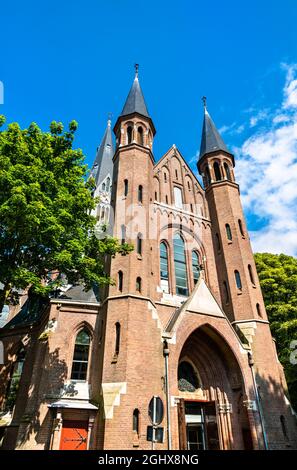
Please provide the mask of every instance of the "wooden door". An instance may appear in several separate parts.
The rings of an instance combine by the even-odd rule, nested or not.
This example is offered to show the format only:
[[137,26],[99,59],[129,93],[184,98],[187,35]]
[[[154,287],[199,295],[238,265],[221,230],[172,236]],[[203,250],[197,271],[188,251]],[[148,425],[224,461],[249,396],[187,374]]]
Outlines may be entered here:
[[81,421],[63,420],[63,424],[62,429],[60,445],[60,450],[87,450],[88,426],[88,421]]

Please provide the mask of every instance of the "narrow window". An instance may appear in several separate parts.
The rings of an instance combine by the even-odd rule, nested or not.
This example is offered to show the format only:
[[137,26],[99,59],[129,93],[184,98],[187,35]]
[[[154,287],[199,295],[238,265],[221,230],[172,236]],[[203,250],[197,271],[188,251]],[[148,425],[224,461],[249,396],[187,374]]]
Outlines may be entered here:
[[115,356],[118,356],[120,351],[120,342],[121,330],[121,326],[119,322],[116,322],[115,326],[116,332],[115,349]]
[[180,188],[176,187],[174,187],[174,191],[175,205],[177,208],[181,209],[183,208],[183,204],[182,191]]
[[180,235],[176,234],[173,241],[174,253],[175,278],[176,284],[176,292],[178,295],[187,296],[188,294],[187,270],[186,264],[185,247],[184,241]]
[[106,181],[106,191],[109,192],[110,190],[110,178],[108,177]]
[[88,364],[89,353],[90,343],[90,335],[85,328],[78,333],[76,338],[73,358],[71,375],[71,379],[75,380],[79,380],[86,381],[87,376]]
[[167,176],[165,172],[164,173],[164,181],[166,184],[167,180]]
[[257,303],[256,306],[258,316],[262,318],[262,314],[261,309],[259,303]]
[[193,205],[191,202],[190,206],[190,210],[193,214]]
[[162,291],[166,293],[169,293],[169,282],[168,261],[168,251],[167,246],[165,242],[160,243],[160,278]]
[[249,263],[248,268],[250,279],[252,284],[255,285],[253,274],[251,265]]
[[241,290],[242,288],[241,278],[240,273],[236,270],[234,271],[236,283],[237,288]]
[[224,165],[225,172],[227,180],[231,181],[231,177],[229,165],[225,162]]
[[132,126],[128,126],[127,131],[127,144],[131,144],[132,140],[132,133],[133,131]]
[[137,236],[137,253],[138,255],[142,255],[142,234],[139,233]]
[[225,303],[228,304],[230,299],[229,298],[229,291],[228,286],[226,281],[223,282],[224,289],[224,293]]
[[141,203],[143,202],[143,186],[141,185],[139,185],[138,190],[138,202]]
[[200,274],[200,267],[199,256],[197,252],[193,250],[192,255],[192,263],[193,277],[194,285],[198,282]]
[[133,414],[133,422],[132,427],[133,425],[133,432],[135,432],[138,436],[139,434],[139,416],[140,414],[139,409],[134,409]]
[[157,193],[156,191],[155,193],[155,201],[157,201],[158,200]]
[[238,221],[238,223],[240,232],[242,237],[246,236],[244,234],[243,225],[242,227],[242,222],[239,218]]
[[217,251],[220,252],[221,250],[220,238],[217,232],[215,235],[216,241]]
[[215,175],[216,181],[220,181],[222,178],[221,176],[221,172],[220,167],[218,162],[215,162],[213,166]]
[[22,347],[19,351],[16,357],[16,361],[13,364],[11,369],[9,382],[7,387],[5,403],[5,410],[12,411],[14,407],[16,401],[22,373],[25,359],[25,349]]
[[168,206],[168,196],[166,194],[165,199],[165,201]]
[[128,181],[126,178],[124,181],[124,196],[126,197],[128,194]]
[[125,225],[121,225],[121,244],[124,244],[126,241],[126,229]]
[[175,170],[175,176],[177,180],[178,178],[178,172],[179,171]]
[[191,189],[190,181],[188,179],[187,184],[189,192]]
[[282,414],[280,417],[280,419],[283,435],[287,440],[288,438],[287,429],[286,425],[285,418]]
[[143,129],[142,127],[138,127],[138,143],[143,146],[144,142],[144,136]]
[[136,282],[136,291],[140,293],[141,293],[141,291],[142,285],[141,287],[142,281],[140,277],[137,277]]
[[102,191],[105,191],[106,189],[106,184],[104,183],[102,183]]
[[210,171],[208,166],[206,166],[205,171],[206,184],[207,186],[211,184],[211,180]]
[[121,293],[123,289],[123,273],[124,272],[120,271],[118,273],[118,289]]
[[227,224],[225,225],[227,238],[229,241],[232,241],[232,234],[231,229],[229,224]]

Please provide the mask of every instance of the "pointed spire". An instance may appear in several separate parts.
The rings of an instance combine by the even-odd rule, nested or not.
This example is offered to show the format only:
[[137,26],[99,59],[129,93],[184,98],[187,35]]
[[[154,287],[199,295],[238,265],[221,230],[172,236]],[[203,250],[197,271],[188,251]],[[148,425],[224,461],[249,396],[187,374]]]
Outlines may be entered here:
[[111,122],[111,114],[109,113],[108,117],[107,126],[102,140],[100,145],[97,150],[96,156],[90,174],[95,180],[97,185],[101,183],[105,178],[108,175],[112,176],[113,166],[112,159],[114,155],[114,149],[112,137]]
[[217,151],[223,151],[231,154],[224,142],[217,129],[207,110],[206,99],[203,95],[202,99],[204,107],[204,119],[202,133],[200,151],[200,159],[206,154]]
[[135,63],[135,78],[129,93],[122,111],[121,116],[131,115],[129,114],[137,113],[146,117],[150,118],[147,108],[142,91],[140,86],[138,77],[139,65]]

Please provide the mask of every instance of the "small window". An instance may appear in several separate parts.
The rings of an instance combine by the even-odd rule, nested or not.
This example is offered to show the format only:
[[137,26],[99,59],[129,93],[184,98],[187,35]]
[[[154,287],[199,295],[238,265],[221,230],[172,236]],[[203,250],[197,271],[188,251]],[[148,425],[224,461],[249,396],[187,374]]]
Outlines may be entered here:
[[221,174],[221,170],[218,162],[215,162],[213,166],[215,175],[216,181],[221,181],[222,177]]
[[126,241],[126,229],[125,225],[122,225],[121,228],[121,244],[124,244]]
[[155,192],[155,201],[158,201],[157,192]]
[[253,274],[251,265],[249,263],[248,268],[249,274],[251,283],[254,285],[255,285]]
[[232,241],[232,234],[231,229],[229,224],[227,224],[225,225],[227,238],[229,241]]
[[133,414],[133,424],[132,422],[133,432],[135,432],[139,437],[139,419],[140,413],[139,409],[134,409]]
[[174,187],[174,191],[175,205],[177,208],[182,209],[183,207],[183,203],[182,190],[180,188],[176,187]]
[[124,196],[126,197],[128,194],[128,181],[126,178],[124,181]]
[[220,252],[221,250],[220,238],[217,232],[215,235],[216,243],[217,251]]
[[108,177],[106,181],[106,191],[109,192],[110,190],[110,178]]
[[118,273],[118,289],[121,293],[123,289],[123,273],[124,272],[120,271]]
[[224,166],[225,173],[227,180],[231,181],[231,177],[229,165],[228,165],[225,161]]
[[165,199],[165,201],[168,206],[168,196],[166,194]]
[[71,376],[71,380],[79,380],[86,381],[87,376],[88,364],[89,353],[90,343],[90,336],[87,330],[83,329],[78,333],[76,338],[73,358]]
[[243,237],[245,236],[242,224],[242,222],[239,218],[238,220],[238,223],[241,236]]
[[175,176],[177,180],[178,178],[178,172],[179,171],[175,170]]
[[191,392],[195,392],[199,387],[199,381],[196,373],[193,367],[190,363],[186,361],[183,361],[179,364],[178,369],[178,388],[180,391]]
[[143,186],[141,185],[139,185],[138,190],[138,202],[141,203],[143,202]]
[[224,299],[226,304],[228,304],[230,300],[229,296],[229,292],[228,285],[226,281],[223,282],[224,290]]
[[198,282],[200,274],[200,267],[199,256],[197,252],[193,250],[192,255],[192,261],[193,279],[194,285]]
[[143,146],[144,144],[144,136],[143,129],[140,125],[140,127],[138,127],[138,143]]
[[205,171],[205,176],[206,184],[207,186],[211,184],[211,180],[210,171],[208,166],[206,166]]
[[102,183],[102,191],[105,191],[106,189],[106,184],[104,183]]
[[191,188],[191,185],[189,179],[187,182],[188,189],[190,192]]
[[234,271],[236,283],[237,288],[241,290],[242,288],[241,277],[239,271],[236,270]]
[[164,181],[166,184],[167,180],[167,175],[164,171]]
[[137,253],[138,255],[142,255],[142,234],[138,234],[137,239]]
[[256,305],[256,308],[258,316],[262,318],[262,314],[261,310],[260,305],[258,302]]
[[136,282],[136,291],[140,293],[141,293],[142,285],[142,281],[140,277],[137,277]]
[[128,126],[127,131],[127,144],[131,144],[132,142],[132,135],[133,131],[132,126]]
[[116,338],[115,343],[115,356],[118,356],[120,351],[120,346],[121,326],[119,322],[116,322],[115,327]]

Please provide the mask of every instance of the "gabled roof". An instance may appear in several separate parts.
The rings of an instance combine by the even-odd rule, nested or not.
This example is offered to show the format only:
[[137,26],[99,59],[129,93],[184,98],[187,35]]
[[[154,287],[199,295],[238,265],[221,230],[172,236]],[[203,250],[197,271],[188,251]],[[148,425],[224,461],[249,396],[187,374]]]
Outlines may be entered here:
[[200,154],[199,158],[201,159],[204,155],[217,151],[223,151],[229,154],[231,154],[224,142],[218,131],[205,106],[204,109],[204,117],[202,133],[200,150]]
[[138,73],[136,72],[135,78],[127,98],[121,114],[121,117],[135,113],[137,113],[143,116],[150,118],[144,98],[143,93],[141,89],[138,77]]
[[32,297],[28,298],[20,310],[2,329],[13,329],[31,326],[37,323],[42,319],[43,315],[47,309],[49,303],[48,299],[33,295]]
[[108,175],[112,176],[113,168],[113,164],[112,159],[114,155],[114,147],[113,143],[111,126],[111,122],[112,121],[108,120],[107,127],[100,145],[97,150],[96,157],[89,175],[95,179],[96,185],[100,184],[105,178]]

